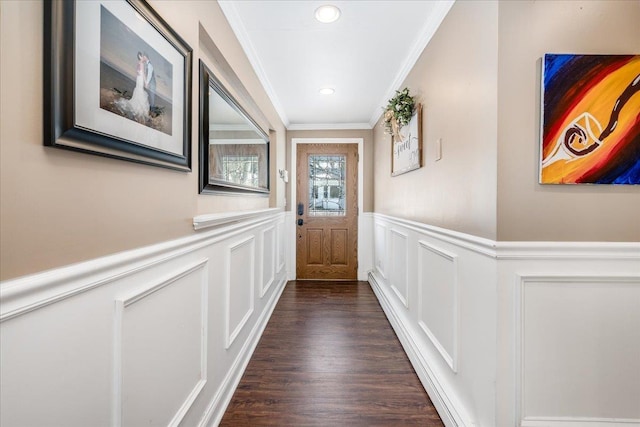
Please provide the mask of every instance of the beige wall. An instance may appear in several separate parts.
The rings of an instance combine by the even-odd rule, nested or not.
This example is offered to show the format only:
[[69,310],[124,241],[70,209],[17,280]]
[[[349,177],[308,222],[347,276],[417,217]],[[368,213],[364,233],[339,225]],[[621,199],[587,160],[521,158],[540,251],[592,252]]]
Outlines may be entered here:
[[640,53],[640,1],[579,1],[501,1],[499,12],[499,56],[498,201],[498,240],[587,241],[640,241],[640,186],[538,185],[538,176],[541,56],[545,53],[604,53],[619,54]]
[[[373,135],[372,130],[322,130],[300,131],[287,131],[286,158],[287,165],[291,165],[291,143],[293,138],[363,138],[363,144],[364,177],[363,190],[363,212],[369,212],[373,211],[373,140]],[[288,183],[286,187],[287,201],[287,210],[291,210],[291,206],[289,202],[291,199],[291,187]]]
[[[0,279],[7,279],[192,234],[192,217],[202,213],[263,208],[284,204],[284,187],[275,180],[276,161],[284,162],[285,130],[220,9],[216,2],[186,1],[151,1],[152,6],[194,50],[193,74],[192,173],[185,173],[46,147],[42,143],[42,43],[43,7],[40,1],[0,1],[0,8],[0,103]],[[256,106],[244,105],[251,112],[260,109],[260,125],[272,130],[272,173],[273,193],[271,197],[200,196],[197,192],[198,184],[198,58],[203,57],[214,72],[219,70],[210,53],[201,48],[203,30],[215,44],[244,87],[239,90],[230,87],[242,103],[248,102],[244,93],[248,93]]]
[[[488,238],[496,238],[497,67],[497,35],[498,7],[495,2],[469,1],[458,1],[454,5],[402,85],[409,87],[410,91],[423,106],[423,168],[395,177],[390,176],[391,137],[384,134],[379,122],[374,129],[375,211]],[[442,159],[435,162],[435,145],[438,138],[442,138]]]

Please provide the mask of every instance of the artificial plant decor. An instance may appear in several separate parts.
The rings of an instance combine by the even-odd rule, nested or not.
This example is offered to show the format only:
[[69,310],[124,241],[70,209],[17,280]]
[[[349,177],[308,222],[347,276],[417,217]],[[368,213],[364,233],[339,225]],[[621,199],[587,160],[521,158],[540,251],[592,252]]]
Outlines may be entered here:
[[409,89],[405,87],[402,91],[396,91],[396,96],[389,100],[386,109],[385,107],[384,120],[385,132],[394,136],[397,138],[401,128],[409,123],[414,112],[415,103],[413,97],[409,95]]

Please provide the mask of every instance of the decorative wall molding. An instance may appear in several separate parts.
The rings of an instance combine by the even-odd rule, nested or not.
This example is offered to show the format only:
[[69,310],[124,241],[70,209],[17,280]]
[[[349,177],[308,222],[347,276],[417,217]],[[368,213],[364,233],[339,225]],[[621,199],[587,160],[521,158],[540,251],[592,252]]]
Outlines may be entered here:
[[417,374],[446,427],[461,427],[474,425],[464,421],[467,417],[461,413],[462,407],[454,398],[448,394],[435,374],[426,358],[417,338],[403,317],[401,307],[396,308],[387,292],[381,284],[380,277],[373,272],[369,273],[369,282],[379,301],[381,306],[398,337]]
[[275,226],[271,226],[263,230],[262,232],[261,265],[261,279],[260,298],[264,297],[266,293],[275,280],[276,256],[276,245]]
[[[493,403],[489,405],[483,396],[490,396],[494,394],[495,379],[490,380],[481,372],[492,372],[496,369],[491,366],[475,367],[471,370],[460,370],[460,366],[469,366],[469,361],[474,358],[486,359],[488,355],[495,358],[495,352],[485,341],[493,342],[494,324],[484,319],[476,320],[483,312],[492,310],[491,305],[486,306],[481,302],[471,304],[483,304],[482,309],[465,318],[466,342],[460,334],[460,312],[461,286],[465,288],[466,295],[474,294],[479,289],[496,286],[486,280],[495,280],[495,270],[485,269],[475,277],[475,282],[466,281],[460,284],[460,267],[472,268],[494,264],[494,242],[456,232],[375,213],[374,218],[375,253],[376,267],[370,274],[370,283],[424,386],[446,427],[481,425],[495,425],[493,414],[495,407]],[[439,313],[448,321],[456,323],[450,338],[454,344],[447,350],[422,314],[424,289],[429,280],[446,279],[455,289],[450,314]],[[441,276],[424,270],[424,253],[430,254],[451,264],[451,271]],[[406,302],[394,287],[394,270],[399,262],[406,263]],[[462,355],[467,364],[460,364],[459,347],[467,350]],[[475,383],[473,393],[463,388],[468,383]],[[387,277],[381,277],[380,263],[387,264],[384,268]],[[400,239],[405,245],[394,245],[393,241]],[[395,246],[404,246],[406,250],[398,250]],[[472,338],[483,336],[483,341]],[[457,262],[461,256],[465,262]]]
[[372,125],[369,123],[320,123],[316,124],[289,124],[286,129],[290,131],[313,130],[368,130],[372,129]]
[[199,328],[200,348],[200,375],[189,394],[170,421],[169,426],[178,426],[203,389],[207,381],[207,326],[208,316],[207,312],[208,302],[207,298],[208,290],[208,276],[206,268],[209,259],[204,259],[191,263],[152,285],[132,292],[115,300],[114,324],[113,371],[113,392],[112,413],[114,426],[123,426],[123,392],[122,388],[123,374],[122,360],[123,323],[126,308],[141,301],[159,291],[200,270],[200,307],[201,311]]
[[422,223],[379,213],[373,213],[376,223],[386,222],[401,226],[405,228],[478,253],[489,257],[504,260],[521,260],[542,259],[546,260],[569,259],[623,259],[640,260],[640,242],[545,242],[531,241],[519,242],[497,241]]
[[[583,320],[595,325],[614,323],[621,326],[599,341],[608,342],[606,346],[585,346],[582,360],[611,360],[611,366],[602,366],[613,373],[606,378],[618,378],[624,372],[638,372],[640,362],[631,361],[639,346],[632,341],[629,322],[636,322],[637,290],[640,283],[640,242],[499,242],[374,212],[371,232],[374,237],[374,265],[370,274],[370,283],[426,389],[447,426],[467,425],[568,426],[593,426],[597,427],[640,426],[630,408],[630,400],[637,390],[631,381],[605,384],[610,392],[620,383],[616,405],[626,408],[618,418],[607,418],[605,410],[583,411],[579,408],[599,408],[599,401],[576,397],[562,402],[562,407],[568,409],[569,418],[546,416],[557,412],[543,398],[547,395],[543,385],[534,385],[533,380],[545,382],[544,372],[528,364],[530,399],[529,412],[521,412],[527,398],[523,394],[523,346],[528,336],[538,363],[545,364],[548,348],[563,349],[557,343],[567,343],[560,368],[576,358],[571,342],[588,343],[583,338],[593,331],[574,324],[580,319],[562,317],[564,300],[568,311],[576,306],[571,304],[571,293],[562,292],[569,286],[586,286],[589,294],[579,294],[584,299],[588,316]],[[535,296],[536,318],[549,321],[549,314],[554,312],[553,323],[526,336],[521,322],[525,304],[522,294],[533,282],[540,285]],[[408,260],[407,307],[402,300],[403,293],[394,287],[394,268],[403,258]],[[435,322],[423,313],[426,291],[447,297],[440,299],[443,305],[429,308]],[[573,374],[565,369],[548,380],[564,384],[575,384]],[[408,255],[394,247],[392,240],[399,240],[398,234],[406,235]],[[439,327],[446,316],[455,327],[453,351],[448,328]],[[453,305],[450,294],[442,293],[454,287]],[[556,304],[551,313],[546,307],[552,303]],[[594,380],[580,377],[589,384]]]
[[289,127],[289,120],[281,103],[267,76],[267,75],[245,27],[233,2],[223,2],[218,3],[220,6],[245,53],[262,86],[267,94],[273,106],[285,127]]
[[419,325],[437,350],[454,373],[457,373],[458,347],[459,333],[458,329],[459,325],[459,309],[460,303],[458,277],[458,256],[454,254],[422,240],[418,240],[418,244],[422,251],[426,251],[450,263],[452,268],[452,273],[449,279],[452,290],[452,302],[450,322],[452,331],[451,341],[453,346],[450,353],[445,347],[431,329],[428,322],[423,318],[424,312],[424,299],[426,291],[426,286],[425,282],[427,274],[424,273],[423,257],[419,256],[418,266],[419,276],[418,282],[419,290]]
[[277,250],[276,265],[276,273],[280,273],[285,266],[286,258],[286,253],[284,229],[285,220],[279,220],[276,226],[276,246]]
[[374,236],[375,243],[374,246],[374,253],[375,251],[374,259],[375,269],[380,276],[384,279],[387,280],[386,269],[387,263],[386,259],[387,249],[386,251],[387,239],[387,229],[382,223],[375,222],[374,229],[375,227]]
[[404,229],[409,230],[461,247],[492,258],[496,258],[496,242],[492,240],[434,226],[410,220],[390,216],[378,213],[374,213],[375,220],[379,223],[387,223],[403,227]]
[[240,212],[227,212],[211,214],[200,215],[193,218],[193,225],[195,230],[200,230],[206,228],[221,227],[240,222],[246,223],[247,220],[252,220],[257,219],[262,220],[276,215],[283,212],[283,208],[267,208],[269,209],[264,209]]
[[[259,227],[282,215],[282,208],[278,208],[276,212],[270,209],[253,212],[247,219],[228,222],[226,226],[174,240],[123,252],[47,271],[6,281],[0,282],[0,323],[15,317],[59,302],[97,288],[111,284],[141,272],[164,264],[174,259],[242,233],[255,227]],[[247,212],[225,213],[228,218],[245,216]]]
[[394,255],[389,262],[390,268],[389,277],[389,281],[391,288],[407,310],[409,307],[408,289],[409,271],[409,265],[408,260],[409,254],[408,239],[408,235],[394,228],[390,228],[390,253]]
[[[226,326],[225,349],[229,349],[249,320],[254,311],[255,264],[255,236],[250,236],[229,246],[228,250],[227,263],[226,269],[227,273],[226,289],[225,322]],[[248,286],[249,290],[248,307],[241,320],[235,325],[231,325],[231,316],[233,311],[232,302],[233,291],[239,291],[243,285]],[[241,270],[233,269],[234,260],[234,256],[238,256],[240,260],[248,261],[248,265]],[[249,256],[247,260],[246,254],[234,255],[235,253],[247,248],[245,251],[249,251]],[[233,279],[239,274],[242,274],[237,281]],[[248,281],[243,274],[249,273]],[[237,263],[242,265],[242,262]]]
[[502,260],[582,260],[592,259],[597,260],[640,260],[640,242],[496,242],[496,258]]
[[285,287],[287,281],[287,277],[281,273],[279,281],[266,306],[258,320],[254,325],[238,356],[234,361],[218,389],[211,400],[197,427],[217,426],[220,422],[229,403],[235,391],[267,324],[270,317]]
[[[119,341],[114,323],[114,300],[136,311],[165,293],[175,291],[185,279],[191,294],[179,306],[196,301],[197,286],[189,274],[201,274],[204,286],[201,309],[210,319],[202,318],[204,342],[180,365],[197,373],[196,360],[208,359],[199,379],[196,375],[179,410],[169,418],[188,424],[214,425],[220,420],[290,272],[292,229],[296,217],[292,211],[261,215],[199,232],[187,237],[0,283],[0,310],[2,345],[12,348],[10,356],[1,358],[3,374],[2,386],[9,390],[24,386],[26,378],[38,378],[41,394],[57,397],[56,412],[49,415],[51,422],[65,425],[80,424],[78,416],[94,413],[101,424],[118,423],[111,399],[97,399],[91,393],[107,390],[113,400],[119,392],[113,365]],[[522,367],[518,365],[523,340],[533,337],[544,340],[544,335],[523,334],[520,323],[523,305],[521,288],[538,283],[558,286],[559,291],[568,286],[611,284],[617,289],[636,289],[639,278],[640,245],[636,243],[562,242],[492,242],[371,213],[360,232],[369,234],[374,240],[370,280],[381,304],[446,425],[488,425],[629,427],[640,425],[635,418],[584,417],[580,412],[574,418],[545,417],[540,409],[520,418],[520,396]],[[457,373],[453,372],[435,344],[419,326],[419,250],[455,260],[459,310]],[[227,266],[229,250],[244,243],[250,246],[254,259],[250,271],[254,281],[247,292],[253,289],[253,311],[235,337],[234,345],[225,350],[225,293],[228,285],[220,274]],[[407,309],[390,286],[392,253],[389,249],[391,228],[408,237]],[[261,263],[270,263],[267,246],[271,232],[284,252],[276,249],[277,268],[274,281],[261,300],[256,289]],[[30,421],[29,404],[16,403],[16,395],[3,411],[3,419]],[[150,312],[155,316],[178,315],[183,312],[165,301]],[[61,399],[79,401],[85,411],[66,411]],[[82,369],[90,364],[92,372],[106,372],[87,381]],[[249,304],[247,296],[232,326],[236,327]],[[388,277],[379,275],[378,260],[387,260],[384,269]],[[608,301],[608,313],[614,313],[618,305]],[[62,380],[69,383],[64,392],[58,389]],[[198,314],[189,317],[189,325],[194,325]],[[233,255],[238,259],[246,251],[242,249]],[[549,295],[554,298],[554,286],[550,286]],[[196,352],[208,349],[205,357]]]
[[[2,412],[3,425],[26,424],[41,425],[44,415],[18,394],[10,392],[37,380],[38,386],[30,396],[50,396],[47,423],[59,425],[84,425],[88,415],[99,425],[120,425],[149,411],[168,425],[194,425],[206,415],[219,421],[286,283],[288,266],[284,220],[287,214],[280,209],[246,217],[244,212],[227,216],[243,219],[175,240],[112,255],[0,283],[0,335],[3,347],[12,348],[11,357],[2,357],[2,393],[12,397]],[[189,348],[172,356],[148,359],[150,369],[157,364],[162,367],[170,357],[176,357],[174,373],[179,382],[170,384],[160,378],[155,391],[160,414],[153,410],[155,403],[140,393],[141,382],[130,382],[129,372],[147,360],[144,342],[136,337],[147,335],[154,348],[163,343],[160,329],[149,330],[138,325],[170,326],[172,330],[168,340],[189,342]],[[231,281],[242,282],[245,275],[249,279],[237,287],[240,311],[233,319],[230,334],[225,324],[229,276],[233,274]],[[265,288],[264,299],[259,297],[260,266],[264,263],[275,269],[275,259],[279,256],[279,267],[270,286]],[[186,322],[185,335],[175,335],[175,322]],[[281,252],[270,250],[276,241],[283,244]],[[123,411],[123,396],[139,396],[125,402]],[[64,403],[73,400],[78,404],[73,409]],[[230,257],[234,258],[236,266],[230,271]],[[251,307],[253,314],[246,316],[246,307]],[[226,349],[227,337],[234,344]],[[205,408],[209,409],[209,415],[198,412]],[[168,399],[172,407],[162,406]]]
[[574,275],[560,274],[516,274],[516,292],[515,296],[516,302],[516,323],[517,327],[515,340],[516,344],[516,389],[517,393],[516,408],[516,415],[522,427],[572,427],[577,426],[610,427],[625,426],[623,427],[640,426],[640,419],[577,417],[525,416],[527,401],[525,390],[525,384],[527,380],[525,373],[525,346],[527,341],[525,315],[527,301],[526,292],[527,288],[541,284],[546,284],[560,287],[569,286],[575,289],[585,288],[589,289],[599,285],[605,288],[622,285],[640,288],[640,270],[638,275],[627,275],[605,274],[599,275],[578,273]]
[[208,258],[203,260],[193,263],[164,279],[158,283],[147,288],[133,292],[126,297],[116,300],[116,305],[120,307],[125,308],[143,299],[169,285],[197,270],[203,269],[204,265],[208,262]]

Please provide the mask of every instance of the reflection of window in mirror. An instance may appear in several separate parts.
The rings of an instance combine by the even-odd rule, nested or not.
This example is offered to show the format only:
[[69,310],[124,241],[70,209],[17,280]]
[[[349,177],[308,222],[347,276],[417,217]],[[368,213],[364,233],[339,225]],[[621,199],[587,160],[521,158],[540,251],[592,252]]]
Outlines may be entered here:
[[225,180],[243,185],[255,187],[259,185],[258,174],[258,155],[245,156],[230,155],[226,155],[222,157],[223,163],[223,176]]

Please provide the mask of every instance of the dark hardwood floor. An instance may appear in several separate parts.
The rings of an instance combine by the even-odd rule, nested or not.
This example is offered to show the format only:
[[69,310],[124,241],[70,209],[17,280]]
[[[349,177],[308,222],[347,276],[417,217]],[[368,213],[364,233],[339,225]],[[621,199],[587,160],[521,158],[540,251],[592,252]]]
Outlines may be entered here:
[[220,425],[225,426],[438,426],[443,425],[367,282],[330,282],[294,281],[287,284]]

